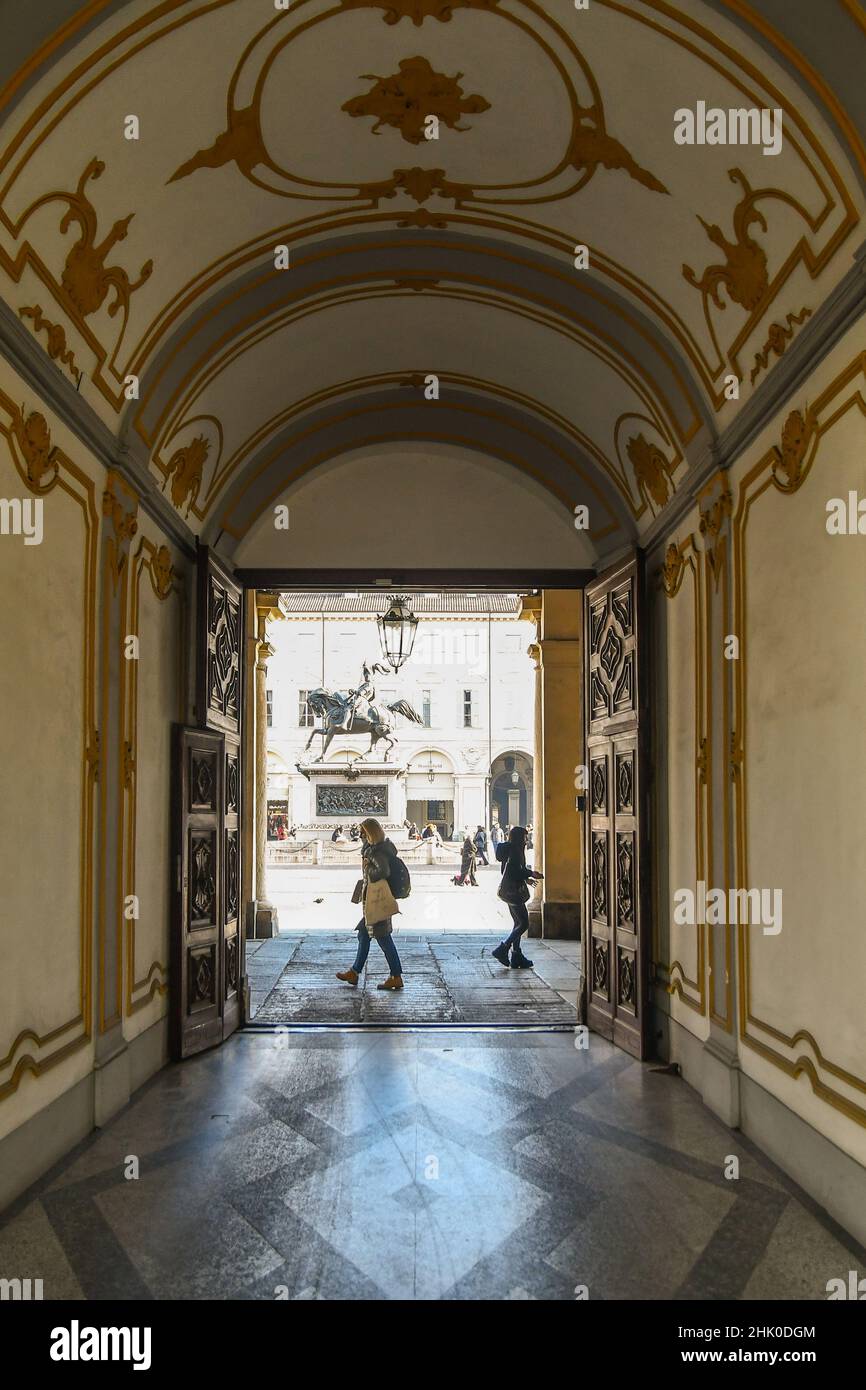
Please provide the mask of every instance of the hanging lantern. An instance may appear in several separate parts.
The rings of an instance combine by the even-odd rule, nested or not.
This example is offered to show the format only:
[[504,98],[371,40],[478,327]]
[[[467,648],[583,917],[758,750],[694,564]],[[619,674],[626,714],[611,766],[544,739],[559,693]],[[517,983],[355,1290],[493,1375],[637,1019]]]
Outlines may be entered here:
[[382,654],[395,672],[408,660],[412,653],[418,621],[411,609],[407,596],[395,596],[388,611],[383,615],[378,615],[377,620]]

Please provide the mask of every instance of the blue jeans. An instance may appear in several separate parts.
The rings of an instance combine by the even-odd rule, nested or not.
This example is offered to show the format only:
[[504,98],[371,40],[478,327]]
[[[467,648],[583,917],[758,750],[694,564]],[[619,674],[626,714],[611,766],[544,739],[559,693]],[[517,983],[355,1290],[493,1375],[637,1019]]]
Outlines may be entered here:
[[[392,976],[402,976],[402,968],[399,956],[392,934],[388,932],[376,938],[379,945],[384,954]],[[358,935],[358,948],[356,958],[352,968],[359,975],[366,963],[372,941],[363,918],[356,928]]]
[[506,940],[505,945],[519,948],[520,938],[529,929],[529,922],[527,906],[523,903],[513,904],[508,903],[508,907],[514,924],[512,931]]

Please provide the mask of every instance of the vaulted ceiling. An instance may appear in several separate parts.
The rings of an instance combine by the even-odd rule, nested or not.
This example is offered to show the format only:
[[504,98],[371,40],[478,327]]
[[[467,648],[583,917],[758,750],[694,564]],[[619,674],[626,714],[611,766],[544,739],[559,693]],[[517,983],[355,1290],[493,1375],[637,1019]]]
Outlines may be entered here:
[[[18,6],[0,110],[0,287],[8,307],[44,345],[190,529],[233,546],[272,502],[323,463],[357,449],[423,444],[493,457],[531,477],[567,509],[588,505],[597,555],[645,532],[850,270],[863,238],[865,151],[857,130],[866,25],[856,0],[823,0],[822,34],[807,53],[802,6],[725,0],[593,0],[581,11],[568,0],[295,0],[286,11],[269,0],[102,0],[79,6]],[[680,145],[674,139],[674,112],[698,105],[781,109],[785,141],[775,157],[756,146]],[[438,139],[425,139],[425,116],[438,115]],[[739,378],[739,399],[725,397],[728,377]],[[588,247],[588,268],[575,265],[575,247]]]

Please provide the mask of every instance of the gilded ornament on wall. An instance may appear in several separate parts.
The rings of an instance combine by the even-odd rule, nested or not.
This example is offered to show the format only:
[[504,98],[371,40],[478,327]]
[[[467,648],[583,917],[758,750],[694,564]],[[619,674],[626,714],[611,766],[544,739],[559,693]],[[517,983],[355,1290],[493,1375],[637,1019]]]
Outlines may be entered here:
[[48,491],[56,480],[59,472],[59,450],[52,445],[49,429],[45,418],[40,412],[32,412],[25,417],[23,412],[14,420],[13,427],[16,439],[24,459],[26,479],[37,491]]
[[652,173],[640,166],[620,142],[608,134],[604,127],[603,117],[597,105],[586,108],[578,108],[575,124],[567,155],[567,162],[579,172],[585,172],[590,178],[600,165],[609,170],[623,170],[650,190],[666,195],[669,191]]
[[62,285],[72,303],[82,316],[87,317],[101,308],[110,290],[115,294],[107,310],[112,317],[121,308],[127,308],[131,294],[147,280],[152,272],[153,263],[150,259],[142,266],[137,280],[131,282],[127,272],[118,265],[106,266],[106,260],[116,244],[126,238],[133,213],[116,221],[105,238],[97,243],[97,215],[84,190],[87,183],[100,177],[105,167],[103,161],[93,158],[80,177],[75,194],[51,194],[40,202],[63,200],[69,204],[58,229],[64,235],[74,223],[80,227],[80,236],[68,253],[61,277]]
[[669,499],[671,490],[671,481],[669,475],[670,465],[660,449],[646,439],[642,432],[627,441],[626,452],[632,464],[639,492],[645,498],[647,493],[658,508],[663,508]]
[[750,228],[756,224],[766,233],[767,221],[754,205],[761,194],[753,192],[745,175],[737,168],[729,170],[729,178],[743,188],[743,197],[735,209],[733,219],[735,241],[730,241],[717,225],[710,225],[700,216],[699,220],[710,240],[725,253],[725,265],[709,265],[699,279],[691,267],[683,264],[682,273],[686,280],[722,309],[726,307],[719,294],[719,287],[724,285],[731,301],[750,311],[758,305],[768,288],[767,255],[750,234]]
[[171,592],[174,576],[174,571],[170,553],[167,547],[163,545],[158,548],[152,556],[150,566],[151,579],[155,593],[160,600],[166,600]]
[[732,495],[726,480],[723,479],[720,491],[713,502],[707,507],[700,506],[700,520],[699,529],[705,540],[707,559],[714,577],[718,579],[718,569],[721,546],[721,533],[726,520],[731,515],[733,507]]
[[489,109],[490,103],[478,93],[465,96],[459,82],[463,74],[459,71],[453,78],[435,71],[422,55],[400,60],[398,73],[383,78],[373,74],[362,74],[360,79],[376,83],[369,92],[346,101],[340,108],[352,117],[376,117],[371,133],[378,134],[380,126],[387,125],[399,131],[405,141],[417,145],[425,141],[425,122],[433,115],[450,129],[460,132],[470,130],[471,126],[459,124],[462,115],[479,114]]
[[767,341],[764,346],[755,356],[755,365],[752,371],[750,380],[753,385],[760,372],[767,368],[771,353],[781,358],[794,335],[794,329],[811,316],[811,310],[805,307],[798,314],[788,313],[785,325],[775,322],[769,326]]
[[[138,531],[137,515],[139,502],[136,494],[119,474],[110,471],[107,478],[107,484],[103,494],[102,513],[111,523],[113,533],[108,540],[108,555],[112,574],[116,583],[125,564],[131,540]],[[118,488],[124,493],[125,497],[118,496]]]
[[73,351],[68,347],[65,330],[62,325],[56,324],[46,319],[39,304],[32,306],[23,306],[18,310],[20,318],[31,318],[34,323],[34,331],[38,333],[45,330],[47,339],[46,349],[52,359],[67,367],[77,383],[82,375],[76,368]]
[[684,555],[676,543],[672,542],[668,545],[660,572],[660,580],[665,593],[670,598],[674,597],[678,591],[681,583],[685,565]]
[[803,478],[803,463],[816,426],[816,422],[812,412],[807,409],[805,415],[797,409],[788,415],[782,430],[781,447],[774,450],[775,456],[772,473],[774,482],[781,491],[792,492],[798,488]]
[[341,6],[344,10],[350,10],[380,8],[385,11],[383,17],[385,24],[394,25],[404,18],[410,18],[416,27],[420,27],[426,18],[433,18],[443,23],[451,20],[453,11],[457,9],[494,10],[499,0],[340,0]]
[[191,508],[197,502],[201,485],[204,465],[210,450],[210,443],[204,435],[198,435],[187,445],[175,451],[168,463],[163,488],[171,481],[171,501],[180,510],[186,504],[185,516],[188,516]]

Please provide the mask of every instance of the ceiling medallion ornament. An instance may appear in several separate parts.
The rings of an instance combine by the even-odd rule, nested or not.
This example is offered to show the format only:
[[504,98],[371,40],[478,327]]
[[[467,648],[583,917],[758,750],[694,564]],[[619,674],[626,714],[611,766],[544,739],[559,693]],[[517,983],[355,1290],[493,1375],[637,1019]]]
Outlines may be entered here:
[[453,78],[435,71],[425,57],[417,56],[399,61],[399,72],[386,77],[363,73],[360,80],[372,81],[376,84],[369,92],[352,98],[340,108],[352,117],[376,117],[371,133],[377,135],[380,126],[386,125],[398,130],[406,142],[418,145],[426,140],[425,132],[430,117],[435,117],[448,128],[460,132],[470,130],[470,126],[459,124],[460,118],[467,114],[480,114],[490,108],[490,103],[478,93],[465,96],[459,83],[463,75],[460,71]]
[[385,23],[393,26],[404,18],[410,18],[416,27],[420,27],[426,18],[433,18],[443,23],[451,20],[453,11],[457,9],[494,10],[499,0],[341,0],[341,7],[346,10],[382,8],[385,12],[383,18]]
[[724,285],[731,301],[752,312],[760,302],[768,289],[767,255],[749,233],[750,226],[756,224],[766,233],[768,229],[764,216],[755,206],[758,199],[766,195],[766,190],[754,192],[742,170],[729,169],[729,178],[742,187],[744,196],[734,210],[733,219],[735,242],[728,241],[718,225],[710,225],[702,217],[698,218],[711,241],[724,252],[726,264],[708,266],[699,280],[692,268],[683,264],[683,277],[721,310],[727,307],[719,296],[719,286]]
[[[499,216],[524,218],[526,204],[564,200],[580,192],[600,169],[622,171],[651,191],[667,195],[667,188],[607,131],[601,92],[592,70],[571,38],[556,23],[539,13],[549,32],[541,34],[522,24],[528,40],[538,44],[547,61],[555,63],[550,75],[563,83],[571,113],[571,128],[561,132],[566,157],[528,182],[509,184],[456,183],[448,180],[443,169],[394,169],[390,178],[351,183],[301,177],[285,165],[291,149],[270,148],[264,132],[272,128],[263,112],[270,111],[269,78],[280,55],[314,25],[337,22],[348,11],[383,9],[385,22],[392,25],[407,17],[418,28],[429,18],[447,24],[458,7],[488,13],[492,19],[508,19],[495,0],[343,0],[343,4],[295,28],[269,21],[248,45],[229,83],[226,126],[213,141],[182,162],[168,178],[169,184],[200,171],[232,165],[260,190],[308,203],[320,196],[328,206],[321,216],[332,217],[335,203],[353,205],[358,214],[377,211],[381,200],[403,194],[422,205],[434,197],[451,200],[453,209],[394,209],[397,227],[444,228],[455,212],[497,209]],[[435,71],[427,59],[418,55],[400,61],[398,71],[389,76],[369,75],[373,88],[346,101],[341,109],[354,118],[374,118],[373,133],[388,125],[414,146],[425,143],[425,120],[433,116],[460,133],[473,127],[461,123],[462,116],[486,112],[491,104],[479,93],[464,95],[459,72],[452,76]],[[235,93],[252,93],[243,106],[234,106]]]

